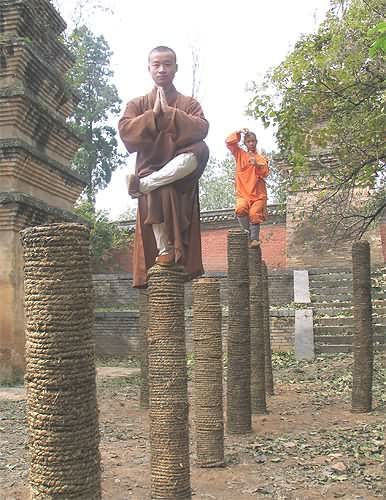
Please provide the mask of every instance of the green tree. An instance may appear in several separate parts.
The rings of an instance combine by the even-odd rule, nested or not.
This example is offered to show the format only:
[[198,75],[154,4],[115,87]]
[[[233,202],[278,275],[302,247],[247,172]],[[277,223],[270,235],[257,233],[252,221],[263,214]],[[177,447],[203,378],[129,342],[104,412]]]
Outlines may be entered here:
[[201,210],[213,210],[233,207],[235,198],[234,191],[234,184],[235,166],[233,158],[229,153],[224,160],[220,161],[212,157],[209,158],[208,164],[200,180],[200,206]]
[[[326,188],[318,204],[319,209],[326,210],[325,204],[333,205],[333,201],[337,199],[335,219],[353,234],[360,235],[382,214],[386,206],[385,183],[385,145],[384,96],[386,76],[383,57],[385,36],[383,18],[385,13],[384,0],[333,0],[325,20],[316,32],[302,37],[282,63],[267,73],[262,82],[251,84],[252,97],[248,109],[250,115],[262,119],[265,126],[275,125],[280,154],[288,160],[293,174],[291,183],[299,183],[299,179],[309,182],[307,167],[310,155],[318,156],[322,152],[329,153],[337,159],[336,165],[323,170],[317,182]],[[371,200],[354,209],[351,202],[354,189],[368,187],[372,190]]]
[[118,216],[117,220],[120,221],[128,221],[135,220],[136,218],[137,210],[137,206],[130,206],[123,212]]
[[111,56],[112,54],[104,37],[95,35],[85,26],[74,29],[68,39],[69,46],[76,58],[76,62],[69,75],[70,84],[76,91],[79,97],[79,102],[71,118],[72,127],[84,138],[81,147],[74,158],[73,168],[87,179],[86,198],[94,206],[96,193],[107,186],[111,179],[112,172],[122,164],[125,156],[119,153],[116,135],[116,129],[108,124],[110,119],[119,114],[121,102],[116,87],[110,82],[113,74],[110,68]]
[[90,244],[92,263],[94,267],[97,267],[101,260],[107,253],[110,250],[127,246],[132,238],[126,230],[121,229],[117,223],[111,222],[108,218],[108,213],[105,211],[95,210],[94,204],[91,203],[86,200],[82,200],[75,208],[74,211],[88,222],[91,230],[90,235]]

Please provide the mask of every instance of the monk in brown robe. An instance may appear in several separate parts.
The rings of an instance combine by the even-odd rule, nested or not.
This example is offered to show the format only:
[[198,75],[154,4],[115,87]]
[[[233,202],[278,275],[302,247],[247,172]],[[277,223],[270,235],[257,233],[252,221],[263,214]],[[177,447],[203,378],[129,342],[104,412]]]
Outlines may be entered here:
[[156,263],[160,265],[172,265],[176,263],[183,265],[189,278],[192,279],[204,273],[202,264],[198,190],[198,179],[202,174],[209,156],[209,151],[203,140],[207,134],[209,125],[205,118],[200,105],[194,98],[182,95],[175,89],[173,82],[177,67],[175,51],[167,47],[161,46],[152,50],[149,55],[148,68],[155,85],[149,94],[131,100],[127,105],[118,127],[121,138],[129,153],[137,152],[135,175],[128,176],[128,192],[134,198],[138,198],[138,204],[134,250],[133,287],[145,287],[147,283],[147,270]]

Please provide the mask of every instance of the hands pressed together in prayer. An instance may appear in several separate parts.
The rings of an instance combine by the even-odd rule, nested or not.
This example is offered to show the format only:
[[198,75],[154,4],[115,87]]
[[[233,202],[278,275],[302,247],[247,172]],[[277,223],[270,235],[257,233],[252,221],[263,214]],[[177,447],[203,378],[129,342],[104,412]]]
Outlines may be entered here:
[[155,114],[157,116],[163,113],[166,113],[170,108],[170,106],[168,105],[164,89],[161,87],[157,87],[157,92],[156,99],[154,104],[153,111]]

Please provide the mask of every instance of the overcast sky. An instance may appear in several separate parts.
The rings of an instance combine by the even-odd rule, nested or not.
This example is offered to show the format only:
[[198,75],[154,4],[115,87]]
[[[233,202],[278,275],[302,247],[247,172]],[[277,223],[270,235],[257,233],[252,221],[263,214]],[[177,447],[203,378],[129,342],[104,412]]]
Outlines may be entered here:
[[[275,148],[273,130],[264,130],[262,125],[244,116],[249,94],[245,90],[248,82],[260,79],[268,69],[280,63],[301,35],[315,30],[327,11],[329,0],[270,0],[265,2],[254,0],[245,0],[239,3],[227,0],[193,0],[189,2],[182,0],[167,0],[162,2],[153,0],[98,0],[100,4],[112,10],[105,12],[95,10],[87,13],[88,25],[93,32],[104,36],[113,52],[112,66],[115,84],[123,103],[134,97],[145,94],[152,89],[152,83],[147,70],[147,56],[150,49],[158,45],[168,45],[176,51],[179,68],[174,83],[180,92],[190,95],[192,84],[192,65],[191,46],[195,45],[200,55],[200,87],[198,98],[210,123],[210,130],[207,140],[212,156],[221,159],[225,156],[224,138],[235,129],[247,127],[257,132],[260,147],[269,151]],[[116,218],[135,203],[127,197],[124,177],[133,167],[135,155],[131,155],[125,167],[114,174],[109,187],[97,195],[97,208],[109,210],[112,218]],[[77,0],[57,0],[61,13],[71,28],[74,17],[74,10]]]

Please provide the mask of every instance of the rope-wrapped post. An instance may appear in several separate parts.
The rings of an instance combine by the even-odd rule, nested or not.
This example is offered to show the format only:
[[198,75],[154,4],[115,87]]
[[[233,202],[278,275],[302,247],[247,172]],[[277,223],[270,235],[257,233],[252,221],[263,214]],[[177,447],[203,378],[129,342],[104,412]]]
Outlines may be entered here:
[[146,289],[142,289],[139,291],[138,304],[139,318],[138,323],[140,346],[140,371],[141,375],[139,403],[141,408],[148,409],[149,407],[149,398],[148,375],[148,342],[147,338],[148,320],[148,293]]
[[214,278],[203,278],[193,283],[193,344],[194,360],[193,383],[197,459],[196,463],[200,467],[214,467],[224,465],[224,434],[223,411],[223,385],[222,380],[223,374],[220,291],[219,281]]
[[251,404],[250,381],[250,350],[249,307],[249,282],[247,234],[239,229],[233,229],[228,232],[228,292],[229,300],[227,350],[227,415],[226,428],[229,433],[240,434],[251,432]]
[[251,409],[253,414],[267,414],[266,400],[265,377],[264,323],[263,310],[263,296],[261,248],[253,249],[249,249],[249,275],[250,297],[250,323],[251,345]]
[[270,395],[274,395],[274,385],[273,380],[272,359],[271,338],[270,323],[270,310],[269,291],[268,272],[267,267],[265,262],[263,260],[262,265],[263,296],[263,308],[264,330],[264,339],[265,347],[264,345],[265,357],[265,378],[266,394]]
[[22,231],[25,265],[24,272],[26,327],[26,364],[27,416],[30,462],[29,478],[32,499],[66,498],[101,499],[98,417],[96,394],[96,377],[93,335],[94,307],[89,252],[89,229],[80,224],[64,223],[30,228]]
[[148,288],[149,300],[148,349],[149,370],[150,424],[151,473],[151,499],[176,500],[191,498],[190,477],[189,448],[188,398],[187,387],[187,365],[185,341],[184,306],[184,283],[186,276],[182,268],[177,266],[163,267],[156,265],[149,272],[149,284]]
[[353,244],[352,249],[353,298],[354,333],[353,340],[353,351],[354,355],[353,372],[352,397],[352,412],[370,412],[372,407],[373,352],[372,304],[371,299],[371,278],[370,255],[370,244],[366,241],[358,241]]

